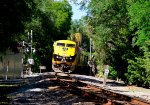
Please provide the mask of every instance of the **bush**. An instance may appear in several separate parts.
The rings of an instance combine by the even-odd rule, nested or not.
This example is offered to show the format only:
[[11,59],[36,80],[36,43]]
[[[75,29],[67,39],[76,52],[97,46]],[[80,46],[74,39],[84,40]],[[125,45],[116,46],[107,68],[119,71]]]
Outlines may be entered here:
[[109,69],[109,71],[108,78],[116,80],[114,79],[117,79],[117,70],[116,72],[114,68],[110,66]]

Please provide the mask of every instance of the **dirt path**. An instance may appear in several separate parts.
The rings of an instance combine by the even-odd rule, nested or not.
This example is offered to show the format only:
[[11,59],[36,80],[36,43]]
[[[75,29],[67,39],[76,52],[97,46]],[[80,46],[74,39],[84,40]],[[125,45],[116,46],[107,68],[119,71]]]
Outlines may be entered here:
[[70,104],[75,103],[85,101],[85,100],[78,96],[76,96],[72,94],[71,94],[65,90],[60,88],[60,87],[55,84],[47,79],[43,80],[41,80],[30,85],[27,85],[22,87],[15,92],[8,95],[9,99],[11,100],[9,104],[12,105],[30,105],[28,104],[37,105],[59,105],[57,104],[62,105],[72,105]]

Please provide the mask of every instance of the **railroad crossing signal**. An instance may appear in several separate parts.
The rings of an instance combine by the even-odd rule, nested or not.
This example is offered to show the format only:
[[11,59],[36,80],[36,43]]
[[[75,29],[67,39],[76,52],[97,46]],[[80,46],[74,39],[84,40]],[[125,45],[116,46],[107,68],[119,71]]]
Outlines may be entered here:
[[34,65],[34,59],[28,59],[28,63],[31,65]]
[[108,76],[109,70],[107,69],[105,69],[105,74],[107,74]]
[[103,85],[106,85],[106,81],[108,76],[109,71],[108,66],[107,64],[104,71],[104,76]]

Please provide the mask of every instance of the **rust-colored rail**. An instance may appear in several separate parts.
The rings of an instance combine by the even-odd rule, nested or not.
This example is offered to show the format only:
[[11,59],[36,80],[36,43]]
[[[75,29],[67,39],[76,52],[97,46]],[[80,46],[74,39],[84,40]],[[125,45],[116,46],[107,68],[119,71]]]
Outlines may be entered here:
[[106,89],[91,85],[84,83],[78,80],[74,79],[68,74],[61,74],[64,76],[58,75],[58,73],[55,74],[56,79],[55,82],[59,83],[59,85],[63,88],[64,88],[74,94],[76,94],[83,97],[83,95],[85,99],[91,102],[95,102],[96,104],[111,105],[125,105],[123,104],[130,105],[150,105],[150,103],[146,102],[143,100],[139,98],[136,98],[121,94],[117,93],[114,92]]

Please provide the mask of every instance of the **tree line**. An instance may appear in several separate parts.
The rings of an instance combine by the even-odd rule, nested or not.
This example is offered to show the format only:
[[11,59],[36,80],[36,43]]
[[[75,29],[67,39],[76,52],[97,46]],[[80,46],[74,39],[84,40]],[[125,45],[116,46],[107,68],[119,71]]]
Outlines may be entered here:
[[[134,85],[149,87],[150,85],[150,10],[150,4],[149,0],[82,0],[85,2],[81,2],[77,4],[81,4],[81,8],[86,10],[88,15],[84,17],[80,20],[78,22],[79,25],[77,25],[82,29],[81,34],[86,27],[86,30],[93,29],[90,32],[86,31],[86,36],[91,37],[93,41],[93,49],[94,47],[93,53],[97,59],[97,64],[101,66],[98,68],[102,71],[104,70],[103,66],[105,65],[109,65],[110,67],[110,71],[109,78],[115,79],[119,78],[129,84],[136,84]],[[86,24],[84,28],[83,29],[82,27],[84,22]],[[77,3],[77,0],[73,1]],[[76,22],[73,23],[76,24]]]
[[[5,53],[7,49],[9,49],[15,52],[18,42],[27,41],[28,43],[28,32],[33,29],[33,46],[36,50],[35,54],[33,54],[33,57],[35,61],[35,65],[36,71],[39,67],[39,65],[46,65],[48,69],[49,70],[50,70],[52,50],[52,46],[54,41],[56,40],[68,38],[70,26],[71,24],[72,8],[71,6],[67,0],[55,1],[57,0],[1,0],[0,3],[0,11],[1,9],[0,15],[1,13],[0,22],[0,52]],[[27,55],[29,54],[24,54]]]
[[87,10],[87,16],[85,16],[79,20],[71,20],[72,12],[72,8],[68,0],[5,0],[1,0],[0,3],[1,16],[0,19],[0,52],[4,52],[8,49],[15,51],[15,47],[16,43],[22,41],[26,41],[28,36],[27,35],[28,31],[33,30],[33,46],[36,50],[36,52],[33,56],[36,63],[35,68],[42,64],[46,65],[50,69],[51,62],[52,48],[53,43],[55,40],[64,39],[74,36],[74,34],[78,32],[82,34],[82,41],[81,45],[85,52],[89,55],[90,46],[90,37],[92,40],[92,54],[95,56],[99,71],[100,76],[104,69],[104,65],[109,65],[110,72],[109,74],[109,78],[115,79],[119,78],[129,84],[136,84],[134,85],[149,87],[150,85],[150,10],[150,4],[149,0],[82,0],[82,2],[75,0],[71,0],[76,4],[81,6],[81,9]]

